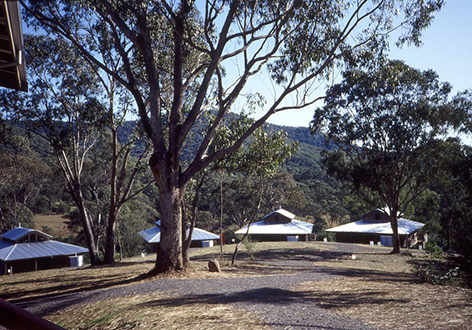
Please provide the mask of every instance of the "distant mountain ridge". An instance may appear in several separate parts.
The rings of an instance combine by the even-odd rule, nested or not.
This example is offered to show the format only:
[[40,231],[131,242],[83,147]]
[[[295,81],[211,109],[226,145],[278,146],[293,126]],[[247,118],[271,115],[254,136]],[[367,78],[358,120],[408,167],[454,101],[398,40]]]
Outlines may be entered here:
[[[316,148],[316,150],[322,150],[326,148],[326,147],[323,135],[319,133],[311,134],[309,127],[301,127],[283,126],[274,124],[266,123],[267,131],[275,131],[284,130],[287,134],[288,138],[292,141],[297,141],[301,144],[305,144]],[[118,138],[121,144],[128,140],[129,136],[134,133],[133,132],[137,123],[136,121],[128,121],[123,124],[118,133],[119,134]],[[194,134],[199,137],[203,135],[200,134]],[[198,125],[197,129],[202,126],[203,125]]]

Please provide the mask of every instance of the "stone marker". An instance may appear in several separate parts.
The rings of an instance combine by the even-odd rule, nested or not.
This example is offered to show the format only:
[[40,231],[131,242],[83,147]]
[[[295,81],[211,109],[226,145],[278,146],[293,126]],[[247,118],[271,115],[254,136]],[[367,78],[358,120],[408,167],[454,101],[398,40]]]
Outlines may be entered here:
[[218,260],[214,259],[213,259],[208,262],[209,271],[212,272],[220,272],[220,266]]

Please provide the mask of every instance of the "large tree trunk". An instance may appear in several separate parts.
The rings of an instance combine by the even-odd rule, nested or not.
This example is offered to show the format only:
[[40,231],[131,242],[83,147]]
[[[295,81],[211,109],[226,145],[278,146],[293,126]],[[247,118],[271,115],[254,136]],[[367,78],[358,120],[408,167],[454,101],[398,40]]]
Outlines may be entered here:
[[104,261],[105,264],[110,264],[114,263],[115,243],[116,220],[117,220],[115,212],[110,212],[107,225],[106,232],[105,250]]
[[78,207],[81,217],[84,232],[85,232],[86,243],[89,251],[90,260],[92,265],[98,265],[101,263],[99,255],[98,245],[95,239],[95,236],[93,232],[93,228],[92,221],[88,212],[88,211],[83,202],[79,201],[76,205]]
[[161,215],[161,232],[160,241],[157,254],[155,267],[152,273],[159,273],[184,270],[185,268],[182,252],[182,211],[181,207],[182,203],[181,199],[182,197],[180,188],[173,184],[165,185],[161,182],[159,185],[159,200]]
[[393,233],[393,249],[391,253],[395,254],[400,253],[400,241],[398,231],[398,219],[396,215],[390,215],[390,220]]
[[108,264],[112,264],[114,262],[115,244],[115,235],[117,215],[119,214],[119,210],[117,210],[116,200],[117,190],[117,172],[118,162],[117,147],[118,143],[117,138],[117,132],[112,125],[112,164],[111,171],[110,194],[110,200],[109,213],[107,225],[106,230],[106,235],[104,263]]

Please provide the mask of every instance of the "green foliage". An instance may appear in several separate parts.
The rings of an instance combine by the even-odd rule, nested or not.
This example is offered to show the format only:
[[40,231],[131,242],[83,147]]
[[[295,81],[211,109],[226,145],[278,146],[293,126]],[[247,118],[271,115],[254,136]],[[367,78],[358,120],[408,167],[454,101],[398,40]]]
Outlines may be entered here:
[[319,216],[318,216],[314,218],[313,225],[313,232],[318,235],[319,234],[323,233],[326,228],[327,230],[327,225],[326,221],[323,217]]
[[251,262],[252,261],[254,260],[254,256],[255,246],[257,242],[258,241],[253,240],[249,234],[243,241],[243,244],[246,250],[250,257]]
[[435,261],[431,261],[423,265],[419,265],[415,266],[416,270],[416,274],[418,275],[422,282],[433,284],[435,285],[454,284],[457,282],[457,279],[460,275],[460,270],[458,266],[442,271],[436,263]]
[[336,241],[335,238],[335,234],[333,233],[328,232],[324,231],[320,231],[322,232],[316,233],[316,240],[319,241],[324,241],[325,237],[326,238],[328,242],[332,242]]
[[50,199],[46,196],[42,195],[40,195],[35,199],[35,203],[31,209],[34,213],[39,214],[46,214],[50,213],[51,209],[51,203]]
[[[447,155],[441,152],[442,142],[435,140],[450,127],[450,118],[457,114],[464,114],[464,109],[456,107],[448,98],[452,87],[446,83],[440,83],[437,74],[430,70],[422,72],[411,68],[399,61],[391,61],[376,70],[366,70],[356,69],[345,71],[342,82],[329,88],[325,101],[325,106],[316,110],[311,126],[312,131],[324,131],[328,140],[336,144],[340,149],[325,153],[324,162],[329,172],[344,183],[362,199],[375,207],[389,207],[392,224],[396,221],[397,213],[406,213],[410,205],[436,178]],[[399,241],[394,238],[394,251],[399,252]]]
[[120,213],[117,225],[116,235],[117,245],[117,252],[121,253],[121,257],[130,257],[138,255],[143,251],[147,243],[145,241],[138,233],[151,227],[155,226],[155,222],[158,218],[158,214],[155,208],[150,204],[148,199],[145,195],[141,194],[124,206]]
[[425,250],[431,258],[435,260],[439,260],[443,258],[444,254],[443,250],[437,244],[429,242],[427,242],[425,248]]
[[70,212],[71,208],[70,204],[65,202],[62,202],[62,201],[58,203],[55,208],[55,212],[59,214],[65,214]]
[[32,225],[32,213],[29,208],[33,208],[35,199],[38,195],[43,184],[48,180],[51,173],[49,167],[43,164],[40,158],[30,147],[27,139],[20,136],[13,136],[0,146],[0,217],[2,221],[2,227],[0,230],[5,231],[13,228],[17,226],[21,223],[26,227]]
[[41,231],[52,236],[53,234],[53,229],[51,227],[47,226],[42,226]]
[[444,258],[444,252],[437,244],[428,242],[425,249],[427,253],[426,257],[414,263],[414,268],[416,269],[416,273],[420,278],[424,282],[437,285],[453,285],[457,284],[463,276],[459,266],[454,266],[451,268],[449,263]]
[[234,233],[241,227],[236,224],[230,224],[226,226],[225,226],[223,231],[225,239],[225,244],[229,244],[238,243],[240,238]]

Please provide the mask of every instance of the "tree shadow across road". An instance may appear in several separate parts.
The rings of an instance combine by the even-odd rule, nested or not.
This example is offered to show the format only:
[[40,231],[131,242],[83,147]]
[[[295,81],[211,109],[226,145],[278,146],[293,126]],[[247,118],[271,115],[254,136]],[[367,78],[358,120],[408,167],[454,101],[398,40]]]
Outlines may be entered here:
[[137,310],[144,306],[161,307],[174,307],[186,305],[211,304],[241,304],[242,306],[255,305],[269,305],[278,308],[288,305],[297,304],[303,304],[309,308],[336,309],[340,307],[347,307],[361,305],[368,303],[380,305],[381,304],[410,303],[407,299],[403,299],[381,298],[387,292],[377,291],[359,293],[345,292],[339,292],[328,294],[318,295],[309,290],[305,291],[294,291],[285,289],[270,287],[263,287],[253,289],[240,291],[231,293],[208,293],[184,295],[174,296],[166,298],[161,298],[136,305]]

